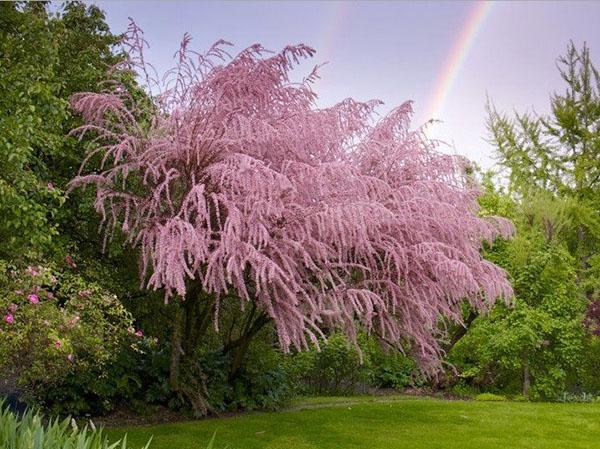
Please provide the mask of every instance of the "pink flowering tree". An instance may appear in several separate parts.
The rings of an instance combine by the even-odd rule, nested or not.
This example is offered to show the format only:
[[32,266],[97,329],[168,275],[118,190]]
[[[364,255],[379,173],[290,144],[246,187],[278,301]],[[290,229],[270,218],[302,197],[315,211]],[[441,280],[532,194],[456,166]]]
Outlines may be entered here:
[[[164,289],[166,300],[185,303],[175,320],[174,349],[194,334],[200,336],[225,301],[239,301],[253,310],[248,330],[273,322],[282,349],[305,348],[327,329],[340,328],[352,339],[360,326],[390,343],[410,347],[426,371],[438,368],[444,329],[440,322],[461,322],[461,306],[465,300],[476,310],[487,310],[496,299],[513,294],[503,270],[480,257],[481,243],[511,234],[511,224],[498,218],[477,216],[479,188],[468,175],[469,163],[463,158],[441,154],[420,130],[410,131],[411,104],[407,102],[377,121],[375,111],[380,101],[359,102],[350,98],[328,108],[317,108],[312,87],[317,76],[316,68],[303,80],[293,81],[290,74],[299,61],[315,54],[307,45],[289,46],[274,54],[255,44],[232,57],[226,52],[227,42],[219,41],[203,54],[189,50],[189,37],[184,38],[175,67],[158,83],[144,60],[141,33],[132,25],[129,35],[130,63],[144,78],[153,102],[152,110],[142,105],[120,83],[112,82],[104,93],[80,93],[72,98],[72,107],[82,115],[85,123],[76,133],[96,135],[98,146],[89,156],[103,159],[100,172],[79,175],[71,186],[94,185],[97,191],[96,205],[109,233],[118,226],[140,253],[142,278],[149,289]],[[172,369],[177,367],[182,351],[176,349]]]

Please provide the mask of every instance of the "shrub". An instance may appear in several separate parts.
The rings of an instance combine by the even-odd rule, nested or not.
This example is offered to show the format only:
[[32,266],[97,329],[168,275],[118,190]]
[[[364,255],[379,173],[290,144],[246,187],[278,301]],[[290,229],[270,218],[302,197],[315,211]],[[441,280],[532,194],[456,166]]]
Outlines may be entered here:
[[[0,372],[7,378],[13,378],[16,384],[11,387],[21,389],[24,397],[28,402],[38,404],[59,414],[98,413],[111,408],[111,402],[98,386],[111,376],[110,367],[125,346],[135,353],[144,339],[142,332],[134,328],[132,318],[117,298],[104,290],[96,284],[88,282],[67,266],[62,271],[48,266],[31,266],[26,269],[19,269],[0,263],[0,314],[2,318],[0,325]],[[89,399],[86,393],[98,389]]]
[[249,410],[266,410],[273,411],[278,409],[288,401],[292,394],[288,379],[288,375],[283,366],[283,356],[281,352],[268,345],[268,341],[261,339],[257,339],[252,344],[242,367],[233,378],[229,378],[230,372],[230,358],[222,352],[221,348],[205,348],[199,353],[198,360],[202,372],[206,379],[207,396],[210,410],[217,413],[226,411]]
[[598,402],[599,397],[593,394],[583,392],[579,394],[566,392],[563,392],[563,394],[557,397],[557,402],[570,403],[587,403]]
[[377,388],[390,388],[401,390],[408,387],[421,386],[425,383],[425,379],[421,376],[416,364],[413,359],[399,351],[382,347],[380,343],[375,338],[365,335],[361,335],[359,339],[360,347],[363,353],[364,363],[370,385]]
[[361,364],[360,356],[356,347],[350,343],[344,335],[335,332],[324,341],[320,342],[320,350],[313,348],[308,351],[295,354],[288,363],[288,372],[295,382],[302,386],[296,387],[296,392],[302,394],[317,394],[334,395],[355,393],[360,382],[364,382],[367,377],[365,366]]
[[502,402],[507,401],[507,398],[503,395],[499,395],[491,393],[482,393],[475,396],[475,400],[477,401],[492,402]]
[[415,362],[409,357],[397,351],[385,351],[376,339],[362,333],[358,338],[359,349],[342,334],[335,333],[320,343],[320,351],[314,347],[309,350],[292,355],[285,360],[286,371],[290,379],[295,394],[324,394],[328,395],[347,394],[362,392],[368,387],[401,389],[411,386],[423,385],[424,381],[420,376]]
[[[126,438],[111,444],[101,429],[96,430],[91,423],[90,428],[86,427],[79,429],[70,418],[59,421],[58,419],[52,420],[45,424],[43,418],[39,413],[29,410],[20,417],[10,411],[0,401],[0,446],[4,449],[32,449],[36,448],[51,449],[128,449]],[[144,449],[150,446],[149,440]]]

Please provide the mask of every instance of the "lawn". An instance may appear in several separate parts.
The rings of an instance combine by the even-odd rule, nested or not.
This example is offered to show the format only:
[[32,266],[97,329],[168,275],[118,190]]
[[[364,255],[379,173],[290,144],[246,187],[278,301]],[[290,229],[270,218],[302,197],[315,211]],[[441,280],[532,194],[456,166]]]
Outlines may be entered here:
[[266,448],[274,449],[343,448],[428,449],[545,448],[600,448],[600,404],[572,404],[450,401],[396,397],[386,398],[342,398],[310,399],[295,403],[289,410],[276,413],[253,413],[235,417],[169,424],[147,427],[143,426],[110,430],[109,435],[114,438],[120,437],[126,432],[133,447],[140,447],[153,435],[152,449],[186,449],[205,448],[212,435],[216,433],[215,448],[243,449]]

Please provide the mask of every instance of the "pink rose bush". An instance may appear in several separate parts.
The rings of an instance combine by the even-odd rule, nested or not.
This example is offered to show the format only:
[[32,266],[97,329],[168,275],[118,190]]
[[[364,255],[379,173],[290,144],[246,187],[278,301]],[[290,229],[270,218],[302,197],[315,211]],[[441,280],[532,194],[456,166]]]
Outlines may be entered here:
[[131,316],[116,297],[103,290],[100,286],[87,282],[72,270],[72,261],[66,261],[61,271],[53,267],[31,266],[18,271],[0,262],[0,375],[10,374],[16,376],[25,393],[35,397],[37,389],[43,389],[62,381],[70,373],[94,372],[101,376],[103,372],[123,347],[135,349],[145,337],[142,331],[134,327]]

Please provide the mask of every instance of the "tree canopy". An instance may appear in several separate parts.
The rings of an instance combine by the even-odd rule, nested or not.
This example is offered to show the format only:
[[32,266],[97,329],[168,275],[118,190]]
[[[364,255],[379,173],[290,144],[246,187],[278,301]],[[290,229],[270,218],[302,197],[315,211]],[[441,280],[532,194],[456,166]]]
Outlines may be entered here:
[[232,295],[257,304],[274,321],[282,348],[306,347],[309,340],[316,342],[323,329],[339,326],[352,337],[357,322],[393,343],[411,342],[424,367],[438,366],[441,315],[460,322],[462,301],[466,299],[477,310],[487,309],[498,297],[510,298],[512,291],[503,270],[480,257],[481,243],[513,232],[507,219],[477,217],[479,189],[467,173],[468,163],[462,158],[442,154],[418,131],[409,131],[411,103],[405,103],[377,122],[373,114],[380,101],[359,102],[349,98],[330,108],[317,109],[311,84],[318,75],[316,67],[300,84],[290,81],[290,72],[300,60],[313,55],[314,50],[304,45],[289,46],[274,55],[256,44],[231,57],[224,42],[218,42],[203,54],[191,51],[187,35],[164,84],[158,83],[143,58],[144,40],[135,24],[129,28],[130,62],[154,89],[155,109],[148,114],[119,82],[103,93],[79,93],[71,101],[86,123],[76,131],[96,135],[100,146],[89,156],[103,159],[100,171],[75,178],[71,186],[93,184],[97,192],[96,207],[110,230],[118,225],[141,252],[142,272],[147,275],[147,286],[186,298],[195,283],[214,298],[216,315],[221,301]]

